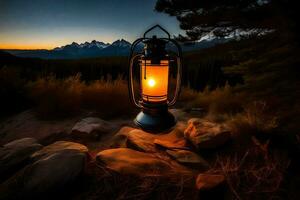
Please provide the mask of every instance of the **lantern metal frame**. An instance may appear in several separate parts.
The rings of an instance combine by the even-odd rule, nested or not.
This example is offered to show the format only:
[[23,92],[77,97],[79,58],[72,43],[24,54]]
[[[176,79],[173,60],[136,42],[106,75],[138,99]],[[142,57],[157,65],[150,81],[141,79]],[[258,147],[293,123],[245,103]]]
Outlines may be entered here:
[[[156,133],[169,131],[171,129],[175,126],[177,121],[175,117],[168,111],[168,107],[173,106],[176,102],[181,90],[182,62],[182,50],[179,44],[175,40],[171,38],[170,34],[164,28],[159,25],[155,25],[146,31],[143,35],[143,37],[136,40],[132,43],[129,60],[130,58],[129,70],[128,75],[129,79],[128,84],[130,100],[137,108],[141,109],[141,112],[135,117],[134,123],[142,129],[149,132]],[[134,90],[133,71],[134,65],[137,59],[145,60],[145,72],[146,70],[146,60],[150,60],[156,64],[161,64],[157,62],[163,60],[168,60],[168,66],[170,69],[170,63],[173,56],[176,60],[177,64],[177,76],[175,92],[172,100],[168,101],[168,93],[166,97],[166,101],[154,102],[149,101],[145,101],[143,97],[142,89],[140,89],[141,99],[137,101]],[[168,37],[164,38],[158,38],[154,35],[153,37],[147,37],[147,34],[157,28],[164,32]],[[166,52],[165,46],[169,43],[173,44],[176,48],[176,52]],[[135,51],[137,46],[142,43],[146,44],[143,52],[136,53]],[[151,98],[155,98],[157,96],[151,96]],[[175,54],[171,57],[170,53]],[[170,74],[168,74],[169,79]]]

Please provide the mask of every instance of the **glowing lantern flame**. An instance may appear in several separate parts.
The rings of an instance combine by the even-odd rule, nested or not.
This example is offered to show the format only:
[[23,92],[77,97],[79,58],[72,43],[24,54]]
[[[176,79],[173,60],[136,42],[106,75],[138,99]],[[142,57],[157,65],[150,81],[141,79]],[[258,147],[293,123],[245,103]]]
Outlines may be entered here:
[[154,79],[150,79],[148,80],[148,84],[150,87],[154,87],[156,83]]

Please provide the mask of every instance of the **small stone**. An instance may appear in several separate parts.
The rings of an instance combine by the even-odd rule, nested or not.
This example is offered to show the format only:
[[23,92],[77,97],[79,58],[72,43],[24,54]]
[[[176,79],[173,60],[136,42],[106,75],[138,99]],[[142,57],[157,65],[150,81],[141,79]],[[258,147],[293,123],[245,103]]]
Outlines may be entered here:
[[219,186],[225,182],[225,177],[222,175],[204,174],[200,174],[197,176],[196,183],[196,188],[201,191],[208,190],[210,190]]
[[117,129],[117,126],[110,123],[99,118],[91,117],[87,117],[89,118],[82,119],[79,123],[78,121],[72,129],[71,133],[74,137],[79,138],[93,138],[93,139],[97,138],[103,134],[110,133]]

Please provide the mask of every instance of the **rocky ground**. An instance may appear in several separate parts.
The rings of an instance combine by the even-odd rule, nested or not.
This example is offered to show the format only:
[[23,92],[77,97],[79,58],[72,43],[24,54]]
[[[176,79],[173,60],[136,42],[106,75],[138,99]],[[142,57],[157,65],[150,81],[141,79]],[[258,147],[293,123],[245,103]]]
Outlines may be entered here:
[[11,118],[1,124],[0,129],[0,181],[0,199],[26,199],[30,198],[45,199],[61,198],[72,199],[149,199],[153,198],[164,199],[196,199],[200,197],[205,199],[217,198],[221,199],[226,195],[228,186],[226,178],[222,173],[212,170],[212,162],[215,158],[211,155],[217,151],[223,151],[231,142],[231,131],[225,124],[220,124],[200,118],[195,118],[199,113],[187,113],[176,109],[172,110],[178,119],[176,127],[168,133],[154,135],[143,131],[134,126],[131,120],[120,120],[106,121],[88,114],[73,119],[54,121],[42,121],[37,119],[31,111],[27,111]]

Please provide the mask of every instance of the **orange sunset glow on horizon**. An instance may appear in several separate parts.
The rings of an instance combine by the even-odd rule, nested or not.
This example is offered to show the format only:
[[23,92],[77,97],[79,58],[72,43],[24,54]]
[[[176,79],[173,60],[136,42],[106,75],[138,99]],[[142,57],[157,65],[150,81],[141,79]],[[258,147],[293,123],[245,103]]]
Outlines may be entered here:
[[0,44],[0,49],[15,50],[36,50],[43,49],[50,50],[54,48],[56,47],[53,45],[48,45],[34,44],[30,45],[18,44]]
[[8,35],[4,35],[0,33],[0,49],[23,50],[35,50],[42,49],[51,50],[57,47],[63,46],[69,44],[73,42],[80,43],[88,42],[94,40],[98,40],[106,43],[110,43],[114,41],[115,37],[109,36],[102,36],[100,33],[99,35],[95,34],[87,34],[87,36],[82,36],[75,33],[74,34],[70,33],[64,34],[65,35],[71,35],[69,36],[61,36],[58,34],[48,35],[48,37],[47,38],[44,34],[42,37],[40,35],[35,37],[29,37],[26,35],[17,37]]

